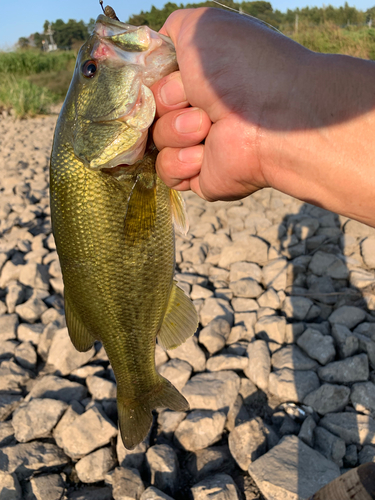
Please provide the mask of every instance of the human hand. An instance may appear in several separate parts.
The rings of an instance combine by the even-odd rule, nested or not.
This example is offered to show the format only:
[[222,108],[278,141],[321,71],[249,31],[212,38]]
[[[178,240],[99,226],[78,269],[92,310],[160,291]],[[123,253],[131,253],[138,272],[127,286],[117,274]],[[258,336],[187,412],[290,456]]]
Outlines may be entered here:
[[171,37],[176,48],[179,71],[167,76],[153,86],[157,109],[157,120],[153,128],[153,139],[160,152],[157,159],[156,168],[159,175],[168,186],[181,190],[191,189],[204,198],[210,200],[231,200],[241,198],[271,184],[261,154],[268,122],[273,119],[277,120],[288,110],[290,94],[298,69],[297,59],[309,51],[251,19],[217,9],[200,8],[176,11],[167,20],[161,32]]

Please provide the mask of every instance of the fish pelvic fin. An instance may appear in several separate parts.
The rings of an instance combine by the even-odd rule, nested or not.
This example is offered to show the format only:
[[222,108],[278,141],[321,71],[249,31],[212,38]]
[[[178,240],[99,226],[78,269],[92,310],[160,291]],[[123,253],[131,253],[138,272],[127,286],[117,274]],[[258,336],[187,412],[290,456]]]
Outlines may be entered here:
[[182,197],[181,193],[175,190],[170,189],[169,196],[170,194],[170,201],[173,221],[175,227],[181,234],[186,235],[188,231],[189,227],[188,219],[187,217],[184,199]]
[[174,281],[172,288],[168,305],[161,328],[158,334],[158,342],[164,349],[172,349],[177,347],[183,343],[194,334],[198,326],[198,315],[193,303],[177,285]]
[[119,427],[124,446],[129,450],[133,449],[141,442],[145,439],[150,429],[153,419],[152,414],[152,410],[156,408],[168,408],[175,411],[185,411],[189,410],[189,404],[185,398],[168,380],[159,375],[160,380],[153,393],[149,394],[145,400],[135,403],[132,405],[125,404],[124,399],[118,394],[118,409]]
[[75,312],[72,306],[68,297],[67,293],[65,291],[65,311],[66,321],[68,329],[69,335],[74,346],[78,351],[83,352],[87,351],[94,345],[95,339],[88,331],[84,325],[81,320]]

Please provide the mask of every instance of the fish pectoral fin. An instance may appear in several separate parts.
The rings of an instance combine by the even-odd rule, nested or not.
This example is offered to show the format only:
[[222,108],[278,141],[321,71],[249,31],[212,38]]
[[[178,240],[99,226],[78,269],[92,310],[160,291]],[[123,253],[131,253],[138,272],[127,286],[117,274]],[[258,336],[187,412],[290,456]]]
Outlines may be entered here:
[[136,404],[129,405],[124,402],[121,396],[118,393],[118,415],[120,432],[124,445],[127,449],[132,449],[145,439],[150,429],[153,419],[152,414],[152,410],[156,408],[168,408],[175,411],[185,411],[189,410],[189,404],[183,395],[167,380],[160,376],[160,383],[155,388],[155,392],[147,396],[147,399]]
[[186,212],[185,203],[180,192],[176,191],[177,190],[170,189],[170,199],[173,221],[176,229],[181,233],[185,235],[187,234],[189,227],[188,220]]
[[155,228],[156,212],[156,185],[153,179],[144,179],[142,173],[137,179],[134,185],[128,201],[127,211],[125,217],[125,223],[124,228],[126,244],[134,245],[150,237]]
[[65,295],[65,311],[66,321],[68,329],[69,335],[73,344],[78,351],[83,352],[87,351],[94,345],[95,339],[88,331],[79,318],[75,313],[66,294]]
[[172,288],[167,310],[160,330],[158,334],[158,341],[160,345],[166,349],[172,349],[177,347],[183,343],[195,333],[198,325],[198,315],[194,305],[190,299],[185,294],[174,282]]

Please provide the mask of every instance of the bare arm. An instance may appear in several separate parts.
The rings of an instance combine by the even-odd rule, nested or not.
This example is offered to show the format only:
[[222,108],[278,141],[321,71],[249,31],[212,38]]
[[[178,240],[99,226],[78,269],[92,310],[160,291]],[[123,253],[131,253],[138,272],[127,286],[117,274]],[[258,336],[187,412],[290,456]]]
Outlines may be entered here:
[[264,187],[272,187],[301,199],[375,226],[375,162],[372,150],[375,133],[375,63],[345,56],[317,54],[245,17],[213,9],[193,9],[174,12],[162,29],[175,43],[180,71],[165,78],[154,87],[159,118],[154,127],[154,140],[160,151],[157,162],[158,174],[168,185],[177,189],[191,189],[207,200],[225,200],[238,199]]

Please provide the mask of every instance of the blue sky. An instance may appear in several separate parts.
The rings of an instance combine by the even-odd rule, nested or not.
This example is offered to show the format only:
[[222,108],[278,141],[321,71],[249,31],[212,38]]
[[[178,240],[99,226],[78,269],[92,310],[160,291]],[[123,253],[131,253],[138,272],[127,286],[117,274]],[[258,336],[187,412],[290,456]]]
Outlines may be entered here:
[[[1,0],[1,18],[0,41],[0,49],[9,49],[22,36],[27,36],[37,31],[42,32],[44,20],[54,21],[59,18],[66,21],[70,18],[87,22],[91,17],[96,18],[101,11],[98,0]],[[162,7],[168,0],[140,0],[133,2],[122,0],[108,0],[110,5],[114,8],[119,18],[124,21],[132,14],[138,13],[142,10],[147,11],[154,5],[158,8]],[[282,11],[299,7],[312,6],[332,5],[338,7],[344,4],[344,0],[326,0],[325,2],[308,0],[269,0],[274,8]],[[354,2],[348,1],[349,5],[354,6],[360,10],[366,10],[375,5],[375,0],[358,0]],[[180,0],[174,2],[179,4]]]

